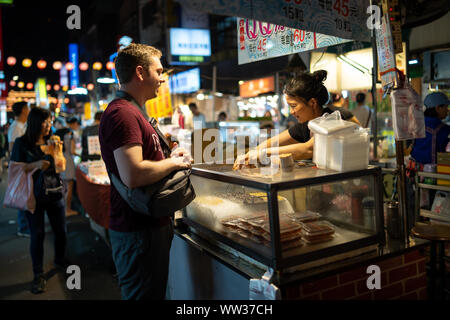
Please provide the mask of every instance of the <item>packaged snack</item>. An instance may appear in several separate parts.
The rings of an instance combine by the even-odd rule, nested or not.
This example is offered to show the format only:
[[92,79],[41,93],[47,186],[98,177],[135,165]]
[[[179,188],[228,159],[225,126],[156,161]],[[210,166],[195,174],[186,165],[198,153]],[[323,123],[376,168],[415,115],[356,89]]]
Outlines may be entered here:
[[312,236],[319,235],[325,235],[332,234],[336,231],[335,230],[334,226],[330,223],[326,221],[319,221],[315,222],[310,222],[302,223],[301,225],[302,229],[302,233],[308,235]]
[[315,244],[324,242],[332,240],[334,238],[334,234],[330,234],[332,235],[316,236],[303,236],[302,234],[302,239],[305,243],[310,244]]
[[[288,217],[287,216],[284,216],[280,217],[280,235],[291,232],[298,231],[302,228],[300,224],[293,221]],[[265,231],[270,233],[270,224],[266,224],[261,227],[265,230]]]
[[309,222],[318,220],[322,217],[319,213],[308,210],[305,212],[296,212],[289,214],[289,217],[291,217],[293,221],[298,223],[303,222]]

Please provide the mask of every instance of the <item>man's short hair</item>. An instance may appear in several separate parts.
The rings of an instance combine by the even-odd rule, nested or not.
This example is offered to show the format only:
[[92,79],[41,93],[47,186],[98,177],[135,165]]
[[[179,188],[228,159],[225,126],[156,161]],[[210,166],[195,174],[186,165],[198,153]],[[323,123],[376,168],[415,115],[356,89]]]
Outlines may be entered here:
[[120,83],[125,84],[131,81],[134,74],[137,66],[141,66],[146,69],[150,66],[151,58],[154,57],[161,58],[162,54],[161,51],[151,46],[141,44],[132,43],[119,51],[117,56],[115,60],[115,70]]
[[103,113],[103,111],[98,111],[95,113],[94,120],[99,121],[101,120],[101,117]]
[[20,101],[13,104],[12,109],[15,116],[18,117],[20,116],[22,112],[24,107],[27,107],[27,102],[24,101]]
[[359,103],[364,103],[365,101],[366,95],[363,93],[358,93],[356,96],[356,101]]
[[190,103],[189,104],[189,108],[192,108],[197,109],[198,108],[196,104],[197,103],[192,102]]

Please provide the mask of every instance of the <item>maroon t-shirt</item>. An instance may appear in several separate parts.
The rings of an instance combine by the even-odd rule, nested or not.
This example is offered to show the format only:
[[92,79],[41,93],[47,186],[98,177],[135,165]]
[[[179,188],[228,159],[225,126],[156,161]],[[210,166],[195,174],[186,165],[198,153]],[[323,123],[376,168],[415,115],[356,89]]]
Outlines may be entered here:
[[[114,99],[108,106],[102,116],[99,128],[99,137],[102,157],[105,163],[108,172],[120,177],[116,164],[114,156],[114,150],[126,145],[135,144],[142,144],[143,160],[161,161],[165,158],[161,148],[158,135],[154,129],[140,112],[135,105],[124,99]],[[111,200],[110,215],[110,221],[109,228],[116,231],[125,232],[130,232],[142,230],[150,225],[159,224],[165,224],[167,219],[163,219],[164,221],[157,220],[134,211],[129,206],[122,198],[111,183],[110,202]]]

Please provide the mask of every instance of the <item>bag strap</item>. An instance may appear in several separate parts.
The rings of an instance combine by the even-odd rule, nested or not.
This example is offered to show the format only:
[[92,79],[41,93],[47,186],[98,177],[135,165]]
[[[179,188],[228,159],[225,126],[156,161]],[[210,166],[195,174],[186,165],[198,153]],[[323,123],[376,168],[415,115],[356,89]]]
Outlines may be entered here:
[[147,113],[145,108],[141,107],[133,97],[128,93],[124,91],[120,90],[116,92],[116,97],[119,98],[124,99],[128,101],[135,106],[149,123],[156,132],[158,134],[161,146],[162,146],[163,152],[166,158],[170,157],[171,149],[170,150],[170,145],[163,133],[159,129],[157,124],[157,120],[153,117],[149,117]]

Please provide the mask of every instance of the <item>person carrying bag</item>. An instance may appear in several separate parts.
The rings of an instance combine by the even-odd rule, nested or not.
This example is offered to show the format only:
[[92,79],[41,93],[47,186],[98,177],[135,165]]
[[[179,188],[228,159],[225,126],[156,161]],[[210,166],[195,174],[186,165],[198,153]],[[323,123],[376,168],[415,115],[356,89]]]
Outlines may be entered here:
[[11,164],[18,163],[23,163],[22,172],[32,178],[33,187],[26,190],[30,197],[33,192],[36,202],[35,210],[26,209],[25,213],[30,229],[30,250],[34,277],[31,288],[32,293],[37,294],[46,291],[46,279],[44,275],[44,267],[43,263],[44,255],[45,223],[45,213],[48,218],[54,234],[54,266],[64,271],[68,264],[65,258],[66,236],[65,208],[63,198],[64,192],[59,176],[56,172],[53,156],[44,153],[48,148],[46,137],[49,136],[52,122],[50,111],[36,107],[31,110],[27,119],[27,128],[25,134],[15,140],[11,156]]
[[[132,209],[142,214],[151,216],[157,218],[168,215],[172,215],[172,213],[185,207],[195,198],[195,191],[190,180],[191,169],[179,169],[169,174],[168,176],[153,184],[148,186],[135,188],[128,188],[117,176],[112,173],[110,175],[111,181],[121,196]],[[158,135],[160,144],[166,157],[170,157],[171,152],[168,141],[157,126],[156,119],[150,118],[149,122]],[[119,91],[119,97],[128,98],[134,104],[134,100],[123,93]],[[145,117],[148,117],[141,108],[137,108],[142,112]]]

